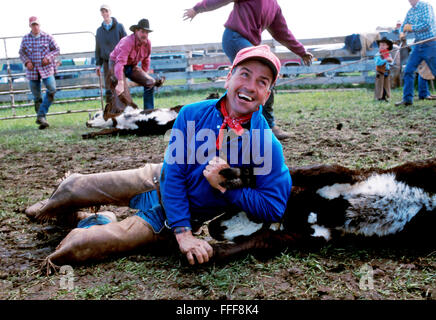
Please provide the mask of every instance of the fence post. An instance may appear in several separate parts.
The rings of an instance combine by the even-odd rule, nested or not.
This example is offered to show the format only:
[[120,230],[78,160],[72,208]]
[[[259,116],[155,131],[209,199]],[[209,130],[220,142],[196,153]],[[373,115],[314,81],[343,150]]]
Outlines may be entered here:
[[11,101],[11,107],[13,114],[13,116],[16,116],[15,103],[15,98],[13,90],[13,81],[11,72],[9,59],[7,51],[6,39],[5,38],[3,39],[4,45],[5,55],[7,67],[8,80],[10,93]]
[[[188,65],[186,69],[186,72],[192,72],[193,70],[193,68],[192,63],[191,65],[189,61],[188,64]],[[186,82],[189,86],[190,85],[194,84],[194,79],[192,78],[187,78]],[[187,53],[187,57],[188,61],[192,58],[192,51],[188,51]]]
[[[103,96],[102,83],[102,79],[101,70],[100,70],[98,78],[99,78],[99,83],[100,97],[101,109],[104,110]],[[96,66],[96,68],[100,68],[100,66]]]

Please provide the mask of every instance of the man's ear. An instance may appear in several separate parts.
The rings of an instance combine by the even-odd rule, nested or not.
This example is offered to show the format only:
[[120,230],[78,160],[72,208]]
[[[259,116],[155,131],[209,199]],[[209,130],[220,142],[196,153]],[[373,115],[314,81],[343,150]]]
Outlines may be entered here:
[[266,97],[263,102],[262,105],[263,106],[264,106],[271,94],[272,90],[272,88],[271,88],[269,89],[268,90],[266,96]]
[[230,71],[227,75],[226,80],[224,86],[224,87],[227,91],[228,88],[228,84],[232,76],[232,72]]

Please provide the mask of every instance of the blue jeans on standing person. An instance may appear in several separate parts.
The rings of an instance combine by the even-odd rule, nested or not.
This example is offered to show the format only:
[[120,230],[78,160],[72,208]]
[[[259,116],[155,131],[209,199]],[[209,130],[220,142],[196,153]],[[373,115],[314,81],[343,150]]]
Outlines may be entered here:
[[237,32],[230,29],[226,28],[223,34],[222,40],[222,44],[223,50],[233,64],[234,58],[235,60],[236,55],[241,49],[254,46],[253,45],[253,44]]
[[431,94],[429,89],[428,80],[426,80],[419,75],[418,78],[418,93],[419,99],[424,99],[430,96]]
[[[223,34],[222,40],[222,44],[223,50],[232,64],[237,54],[241,49],[254,46],[253,44],[237,32],[230,29],[226,28]],[[272,107],[273,103],[273,93],[271,92],[270,98],[265,104],[265,105],[262,109],[262,113],[271,128],[275,126],[273,111]]]
[[34,98],[35,104],[40,104],[39,109],[37,113],[37,117],[45,117],[54,99],[54,96],[56,92],[56,85],[55,78],[53,75],[46,78],[42,80],[47,90],[45,95],[42,100],[41,85],[41,80],[29,80],[29,86]]
[[403,99],[404,102],[413,103],[414,91],[414,75],[420,63],[425,60],[430,69],[433,74],[436,74],[436,41],[432,41],[430,42],[424,43],[414,46],[408,59],[407,64],[405,68],[404,78]]

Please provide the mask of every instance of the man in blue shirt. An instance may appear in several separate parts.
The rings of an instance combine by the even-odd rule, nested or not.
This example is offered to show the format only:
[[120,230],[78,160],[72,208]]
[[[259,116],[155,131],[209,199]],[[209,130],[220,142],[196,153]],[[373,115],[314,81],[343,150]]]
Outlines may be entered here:
[[433,8],[429,3],[417,0],[409,0],[412,7],[408,12],[405,19],[402,24],[400,38],[404,38],[404,32],[413,32],[415,35],[415,42],[425,41],[425,42],[414,46],[410,55],[405,69],[404,76],[403,99],[394,105],[399,106],[403,105],[406,106],[413,104],[414,90],[414,74],[420,63],[425,60],[430,69],[433,74],[436,74],[436,22]]
[[[233,64],[232,71],[228,74],[225,86],[228,92],[218,101],[205,101],[186,106],[180,112],[174,125],[172,135],[163,166],[161,178],[162,201],[168,224],[175,234],[181,251],[186,255],[189,262],[194,265],[194,255],[199,263],[206,262],[212,255],[212,249],[208,243],[193,236],[191,230],[191,219],[205,221],[223,212],[230,207],[237,207],[253,217],[263,221],[278,222],[285,210],[291,186],[291,178],[285,163],[281,144],[273,134],[262,114],[262,106],[267,100],[280,69],[280,62],[276,56],[271,53],[268,46],[247,47],[238,52]],[[233,190],[226,190],[219,186],[221,176],[217,173],[229,164],[233,166],[249,166],[257,168],[256,189],[244,188]],[[214,137],[218,136],[225,123],[231,128],[231,132],[236,132],[236,136],[227,143],[217,141],[216,148]],[[204,156],[204,148],[208,143],[211,156],[200,162],[199,155]],[[226,155],[221,153],[227,149],[231,149]],[[256,150],[260,150],[261,155],[254,155]],[[235,126],[233,122],[239,122],[240,126]],[[238,129],[243,133],[238,137]],[[209,138],[204,143],[204,136]],[[213,157],[219,153],[219,158]]]
[[[128,205],[139,210],[136,215],[117,222],[115,216],[108,214],[77,214],[74,218],[80,221],[77,228],[73,229],[50,256],[46,260],[48,264],[66,264],[102,259],[112,255],[123,253],[153,243],[175,238],[181,251],[191,264],[208,262],[214,251],[207,241],[195,237],[191,232],[202,223],[226,211],[241,210],[254,219],[269,222],[279,222],[285,211],[292,183],[290,174],[285,162],[281,144],[273,134],[266,120],[262,115],[262,106],[267,100],[280,71],[280,61],[266,45],[244,48],[238,52],[225,84],[227,91],[220,99],[201,101],[182,108],[174,124],[163,164],[150,164],[138,169],[86,175],[73,175],[63,181],[49,199],[33,205],[26,210],[27,215],[41,220],[50,217],[59,217],[72,208],[87,207],[104,204]],[[224,179],[218,172],[229,166],[251,168],[255,177],[255,186],[228,190],[219,185]],[[160,179],[160,186],[154,187]]]

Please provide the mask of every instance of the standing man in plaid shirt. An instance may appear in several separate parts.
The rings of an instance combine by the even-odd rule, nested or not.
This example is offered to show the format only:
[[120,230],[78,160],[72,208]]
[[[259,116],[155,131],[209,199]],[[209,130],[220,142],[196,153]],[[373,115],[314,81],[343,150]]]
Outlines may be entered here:
[[[40,31],[40,24],[37,17],[33,16],[29,18],[29,24],[31,32],[23,37],[19,52],[20,58],[26,68],[26,76],[29,81],[29,85],[35,101],[35,110],[37,114],[37,118],[36,123],[39,124],[39,129],[44,129],[50,126],[45,117],[54,99],[56,88],[56,84],[54,75],[56,68],[56,63],[55,58],[60,54],[60,49],[52,36],[44,32]],[[43,100],[41,92],[41,78],[47,90]]]
[[405,37],[405,32],[413,32],[415,35],[415,41],[417,42],[429,40],[425,42],[414,46],[407,62],[404,75],[403,100],[395,104],[397,106],[407,106],[413,104],[414,90],[414,75],[420,63],[424,60],[427,64],[433,74],[436,74],[436,22],[433,8],[429,3],[417,0],[408,0],[412,7],[408,12],[400,30],[400,39]]

